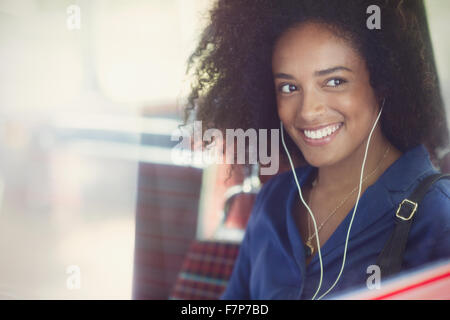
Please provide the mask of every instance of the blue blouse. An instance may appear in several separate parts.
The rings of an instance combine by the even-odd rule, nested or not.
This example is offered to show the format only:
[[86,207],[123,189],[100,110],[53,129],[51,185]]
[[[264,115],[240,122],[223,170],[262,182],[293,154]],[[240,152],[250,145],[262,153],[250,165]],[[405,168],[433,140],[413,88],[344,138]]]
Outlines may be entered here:
[[[311,299],[317,288],[320,276],[320,266],[318,254],[314,255],[310,263],[306,267],[304,244],[295,222],[293,214],[294,201],[298,200],[298,191],[291,170],[269,180],[262,188],[256,199],[233,271],[226,290],[221,299]],[[367,188],[361,196],[350,234],[345,266],[339,282],[325,298],[345,289],[363,286],[371,274],[367,274],[367,267],[376,264],[376,260],[394,228],[395,216],[399,203],[411,193],[421,179],[438,171],[431,164],[428,152],[422,144],[406,152],[384,172],[374,184]],[[408,242],[403,261],[405,271],[432,262],[450,258],[450,180],[443,179],[433,185],[420,204],[410,231]],[[317,297],[327,291],[335,281],[341,268],[346,236],[353,211],[353,207],[345,218],[321,249],[324,273],[322,287]],[[311,166],[295,168],[300,185],[305,181],[313,170]]]

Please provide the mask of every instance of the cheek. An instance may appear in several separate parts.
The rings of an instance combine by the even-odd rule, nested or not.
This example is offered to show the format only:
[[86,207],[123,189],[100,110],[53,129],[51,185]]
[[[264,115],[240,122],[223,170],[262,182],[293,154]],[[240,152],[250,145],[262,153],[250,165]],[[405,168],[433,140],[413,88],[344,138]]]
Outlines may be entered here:
[[288,110],[286,108],[280,107],[278,104],[277,109],[279,118],[283,123],[283,124],[285,127],[288,126],[289,114]]
[[297,109],[297,105],[298,106],[295,102],[293,98],[287,99],[283,99],[277,98],[277,111],[280,119],[286,127],[287,127],[293,123]]
[[347,133],[354,139],[358,140],[368,135],[374,123],[376,118],[375,109],[371,107],[367,106],[367,101],[357,104],[353,104],[344,110],[343,112],[345,119],[345,124]]
[[362,125],[366,124],[368,120],[374,112],[376,104],[374,100],[368,99],[368,95],[364,94],[360,94],[363,92],[354,92],[354,89],[351,93],[337,97],[336,98],[336,106],[338,106],[338,110],[345,118],[349,123],[347,124],[354,126]]
[[376,118],[377,102],[374,93],[369,84],[361,80],[353,89],[346,98],[347,98],[342,104],[345,110],[345,114],[348,119],[352,120],[352,125],[356,127],[367,127],[371,124],[371,120],[374,116],[374,114]]

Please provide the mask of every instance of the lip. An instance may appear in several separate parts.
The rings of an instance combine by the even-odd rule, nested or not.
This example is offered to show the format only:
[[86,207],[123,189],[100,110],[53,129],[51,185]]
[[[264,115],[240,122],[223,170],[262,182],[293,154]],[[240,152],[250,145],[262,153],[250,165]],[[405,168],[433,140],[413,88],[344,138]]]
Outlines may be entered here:
[[[315,147],[316,146],[322,146],[327,144],[331,142],[340,131],[343,126],[343,122],[335,122],[337,123],[332,123],[315,127],[298,129],[302,137],[307,145]],[[340,127],[334,132],[330,135],[320,139],[312,139],[307,137],[304,132],[306,130],[318,130],[335,124],[340,124]]]
[[323,125],[312,127],[303,127],[298,130],[309,130],[313,131],[317,130],[330,126],[338,124],[343,124],[343,122],[334,122],[330,123]]

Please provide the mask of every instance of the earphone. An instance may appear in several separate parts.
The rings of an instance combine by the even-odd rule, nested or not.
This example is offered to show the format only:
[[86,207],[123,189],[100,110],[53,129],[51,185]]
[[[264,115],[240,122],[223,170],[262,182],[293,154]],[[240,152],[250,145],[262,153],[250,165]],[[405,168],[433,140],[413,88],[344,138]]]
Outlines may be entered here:
[[[346,258],[349,237],[351,229],[361,194],[362,182],[364,174],[364,169],[366,161],[368,150],[373,132],[378,122],[384,107],[385,100],[384,99],[378,115],[368,137],[367,143],[363,160],[361,170],[358,193],[357,199],[354,208],[347,232],[341,268],[338,276],[332,286],[323,294],[318,298],[320,300],[326,295],[335,287],[339,280],[341,276],[344,269]],[[294,178],[295,182],[297,186],[300,198],[303,204],[306,208],[313,222],[315,234],[318,235],[317,223],[311,210],[304,200],[302,194],[301,187],[298,181],[294,166],[290,155],[285,143],[284,139],[283,126],[282,121],[280,121],[281,137],[282,143],[285,151],[287,155]],[[315,236],[318,252],[320,267],[320,277],[318,287],[312,298],[314,301],[321,288],[323,279],[323,265],[320,244],[319,236]]]

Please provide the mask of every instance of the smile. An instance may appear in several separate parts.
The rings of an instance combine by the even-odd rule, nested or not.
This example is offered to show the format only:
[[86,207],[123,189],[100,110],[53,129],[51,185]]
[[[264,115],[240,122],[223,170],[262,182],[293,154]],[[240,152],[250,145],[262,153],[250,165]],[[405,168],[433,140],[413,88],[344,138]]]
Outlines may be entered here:
[[304,132],[305,136],[311,139],[321,139],[332,134],[340,128],[342,124],[340,122],[339,124],[335,124],[316,130],[304,130]]
[[332,139],[337,133],[341,127],[342,127],[343,123],[336,123],[329,125],[320,127],[316,129],[306,129],[300,130],[303,134],[304,139],[307,144],[314,146],[326,144],[332,140]]

